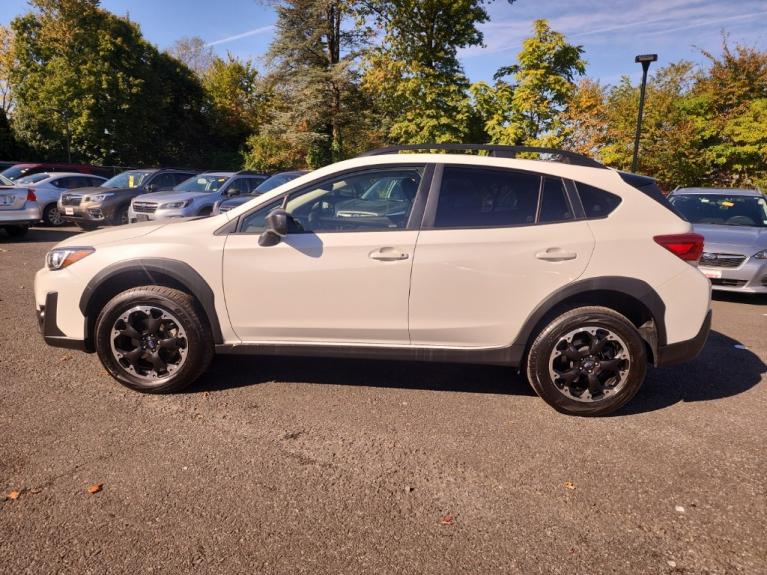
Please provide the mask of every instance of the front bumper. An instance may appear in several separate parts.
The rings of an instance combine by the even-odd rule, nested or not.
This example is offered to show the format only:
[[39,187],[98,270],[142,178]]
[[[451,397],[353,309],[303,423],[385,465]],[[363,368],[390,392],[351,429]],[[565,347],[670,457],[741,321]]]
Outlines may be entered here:
[[703,323],[697,335],[691,339],[658,347],[655,365],[658,367],[663,367],[680,363],[694,359],[704,347],[710,332],[712,315],[712,311],[709,310]]
[[[45,343],[53,347],[58,347],[83,351],[91,351],[86,344],[87,338],[86,332],[86,338],[82,340],[68,337],[62,332],[57,323],[58,307],[58,292],[48,292],[45,298],[45,304],[38,306],[36,310],[38,329],[44,339]],[[83,328],[87,331],[87,325]]]
[[7,225],[32,225],[40,221],[42,217],[40,206],[35,203],[30,205],[29,202],[24,208],[11,210],[0,210],[0,226]]
[[746,293],[767,293],[767,260],[761,260],[751,257],[737,268],[730,268],[699,266],[700,271],[709,277],[713,290]]
[[[99,204],[82,206],[63,206],[59,203],[59,209],[62,217],[65,221],[74,222],[103,223],[108,219],[108,215],[104,213],[102,208]],[[71,213],[66,212],[71,211]]]
[[131,206],[128,213],[129,223],[134,223],[140,221],[150,221],[192,217],[196,215],[200,208],[158,209],[151,213],[134,211],[133,206]]

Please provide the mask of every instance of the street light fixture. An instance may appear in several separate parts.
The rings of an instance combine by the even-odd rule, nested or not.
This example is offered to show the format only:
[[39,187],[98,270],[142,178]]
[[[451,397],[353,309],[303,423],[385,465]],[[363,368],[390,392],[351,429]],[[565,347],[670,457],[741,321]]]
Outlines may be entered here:
[[635,138],[632,165],[632,172],[637,172],[638,154],[644,105],[647,74],[651,63],[657,61],[658,57],[657,54],[636,55],[635,60],[636,63],[641,63],[643,70],[643,74],[640,92],[640,99]]

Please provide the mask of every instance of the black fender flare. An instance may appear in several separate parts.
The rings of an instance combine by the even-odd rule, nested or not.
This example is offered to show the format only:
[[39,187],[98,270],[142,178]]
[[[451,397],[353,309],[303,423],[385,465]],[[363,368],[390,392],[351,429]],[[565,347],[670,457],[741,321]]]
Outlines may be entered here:
[[590,292],[601,291],[607,291],[629,295],[644,305],[649,311],[655,325],[655,336],[658,341],[651,341],[647,334],[642,333],[643,338],[653,347],[653,351],[657,352],[658,347],[666,345],[665,304],[655,290],[645,281],[635,278],[616,276],[603,276],[576,281],[556,291],[538,305],[528,317],[522,327],[513,345],[517,350],[526,349],[539,324],[548,313],[567,299]]
[[168,276],[183,286],[195,297],[202,307],[206,315],[212,331],[214,343],[219,344],[223,343],[223,337],[215,305],[214,293],[208,284],[196,270],[186,263],[176,260],[164,258],[138,258],[123,261],[110,265],[100,271],[88,282],[81,295],[79,306],[81,313],[85,316],[91,301],[104,283],[117,276],[126,272],[139,272],[145,275],[149,281],[153,282],[153,275],[161,275]]

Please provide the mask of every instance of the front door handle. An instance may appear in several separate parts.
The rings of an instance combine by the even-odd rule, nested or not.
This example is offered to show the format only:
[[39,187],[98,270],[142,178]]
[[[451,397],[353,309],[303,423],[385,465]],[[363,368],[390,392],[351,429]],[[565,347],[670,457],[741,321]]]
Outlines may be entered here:
[[535,258],[545,261],[556,262],[572,260],[577,258],[577,253],[564,251],[562,248],[556,247],[546,249],[545,251],[536,253]]
[[409,254],[401,251],[399,249],[392,247],[383,247],[369,253],[369,258],[381,261],[395,261],[408,259]]

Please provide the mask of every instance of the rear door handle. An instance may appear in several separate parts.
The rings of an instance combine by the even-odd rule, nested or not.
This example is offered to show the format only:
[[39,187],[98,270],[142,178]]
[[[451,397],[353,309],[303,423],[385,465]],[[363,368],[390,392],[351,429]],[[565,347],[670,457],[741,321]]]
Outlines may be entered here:
[[564,251],[562,248],[556,247],[546,249],[545,251],[536,253],[535,258],[545,261],[556,262],[572,260],[577,258],[577,253]]
[[382,261],[395,261],[408,259],[409,254],[401,251],[399,249],[392,247],[383,247],[368,254],[371,259]]

